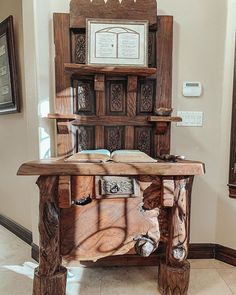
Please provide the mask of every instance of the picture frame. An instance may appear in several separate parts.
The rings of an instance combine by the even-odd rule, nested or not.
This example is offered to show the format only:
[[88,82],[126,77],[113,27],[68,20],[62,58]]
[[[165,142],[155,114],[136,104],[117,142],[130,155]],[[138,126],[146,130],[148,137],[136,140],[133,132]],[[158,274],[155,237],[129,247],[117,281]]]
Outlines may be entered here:
[[10,16],[0,23],[0,114],[6,114],[20,112],[19,89],[19,82],[17,70],[16,54],[15,45],[13,23],[13,16]]
[[148,67],[148,35],[149,21],[144,21],[99,19],[86,19],[87,37],[87,65],[96,66],[100,65],[109,66],[119,66],[142,67]]

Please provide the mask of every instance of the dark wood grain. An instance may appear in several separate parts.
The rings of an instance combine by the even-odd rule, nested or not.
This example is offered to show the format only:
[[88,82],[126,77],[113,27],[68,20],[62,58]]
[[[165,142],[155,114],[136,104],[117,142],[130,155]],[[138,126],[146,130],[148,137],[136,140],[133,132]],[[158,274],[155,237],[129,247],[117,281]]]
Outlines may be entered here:
[[127,115],[131,117],[134,117],[136,114],[136,110],[137,92],[137,85],[138,77],[136,76],[128,76],[127,94]]
[[71,124],[75,126],[83,125],[110,126],[118,126],[116,125],[125,126],[151,126],[151,123],[148,122],[147,117],[141,116],[130,117],[128,116],[119,116],[115,115],[111,116],[105,116],[99,115],[101,116],[77,116],[75,120]]
[[63,160],[51,159],[47,159],[49,160],[44,160],[29,162],[21,165],[16,175],[171,175],[203,175],[205,172],[204,168],[204,164],[200,162],[188,161],[183,161],[175,163],[162,162],[152,163],[116,163],[112,162],[102,163],[89,163],[67,162]]
[[112,0],[108,0],[106,4],[103,0],[93,0],[92,2],[87,0],[72,0],[70,4],[70,24],[71,28],[86,28],[86,18],[93,18],[114,19],[137,20],[148,20],[150,25],[156,24],[156,17],[157,5],[156,0],[137,1],[131,0],[123,0],[121,4],[117,1]]
[[167,251],[167,264],[174,267],[181,267],[185,261],[188,255],[189,234],[190,218],[190,204],[192,185],[193,180],[186,177],[180,177],[174,177],[175,186],[174,195],[174,204],[171,210],[171,225],[169,228],[169,237]]
[[58,202],[59,208],[69,208],[71,205],[72,204],[71,199],[71,177],[69,176],[61,176],[59,177],[58,190]]
[[[157,67],[158,69],[157,73],[156,96],[156,108],[164,107],[171,108],[172,92],[172,59],[173,37],[173,16],[158,16],[158,26],[156,43]],[[170,123],[164,134],[157,135],[156,155],[166,154],[170,154]]]
[[187,295],[189,283],[190,271],[190,263],[186,260],[181,268],[177,268],[167,265],[166,264],[162,259],[159,266],[158,279],[158,288],[161,294],[166,295],[168,294],[173,295]]
[[[55,78],[56,88],[55,107],[55,111],[62,114],[73,113],[71,100],[71,86],[70,77],[64,75],[64,62],[70,62],[71,53],[70,44],[69,18],[69,14],[54,13],[53,18],[54,32],[55,54]],[[72,132],[66,134],[57,134],[57,155],[60,156],[67,155],[75,151],[74,136]]]
[[64,63],[70,62],[70,47],[69,24],[69,14],[54,13],[53,17],[54,31],[55,55],[55,71],[56,93],[56,97],[55,101],[56,103],[55,107],[57,112],[62,113],[72,113],[70,99],[70,78],[64,75]]
[[58,182],[58,177],[54,176],[40,176],[37,181],[40,191],[39,218],[40,247],[39,256],[39,267],[35,271],[33,290],[34,295],[50,294],[55,295],[64,295],[66,287],[66,277],[67,271],[61,264],[61,257],[59,245],[60,238],[59,225],[60,219],[57,196]]
[[236,250],[231,248],[220,245],[217,244],[215,247],[215,258],[226,263],[236,266]]
[[65,62],[64,67],[65,71],[71,74],[80,75],[90,75],[101,74],[105,74],[112,75],[110,74],[117,75],[127,75],[142,76],[147,77],[145,76],[150,76],[156,74],[157,70],[156,68],[138,67],[117,66],[93,66],[80,64],[66,63]]

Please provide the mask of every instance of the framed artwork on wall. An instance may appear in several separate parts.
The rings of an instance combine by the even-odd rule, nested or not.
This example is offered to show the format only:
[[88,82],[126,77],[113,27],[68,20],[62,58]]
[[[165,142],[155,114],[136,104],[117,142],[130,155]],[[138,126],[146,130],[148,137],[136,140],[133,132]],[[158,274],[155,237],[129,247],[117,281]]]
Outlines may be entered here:
[[16,57],[14,37],[13,24],[13,16],[10,16],[0,23],[0,114],[5,114],[18,112],[20,111],[19,92],[19,83],[17,71]]
[[99,19],[87,19],[87,65],[110,65],[123,66],[144,67],[148,67],[148,21],[138,21]]

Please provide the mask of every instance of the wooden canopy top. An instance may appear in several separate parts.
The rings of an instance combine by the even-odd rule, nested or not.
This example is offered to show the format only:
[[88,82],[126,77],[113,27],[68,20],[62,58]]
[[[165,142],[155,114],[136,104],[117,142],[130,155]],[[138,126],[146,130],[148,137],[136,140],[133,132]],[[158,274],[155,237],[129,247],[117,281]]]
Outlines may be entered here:
[[113,19],[140,20],[148,20],[150,25],[157,24],[157,0],[122,0],[120,4],[120,0],[107,0],[107,3],[103,0],[71,0],[70,5],[70,28],[86,28],[86,18],[95,18],[108,19]]
[[180,161],[176,163],[163,162],[151,163],[116,163],[112,162],[102,163],[89,163],[67,162],[62,159],[55,158],[57,159],[52,159],[29,162],[22,164],[17,173],[17,175],[75,175],[79,176],[87,175],[85,176],[94,175],[124,175],[122,176],[131,175],[160,175],[171,176],[182,175],[186,176],[191,175],[203,175],[205,171],[203,163],[194,161]]

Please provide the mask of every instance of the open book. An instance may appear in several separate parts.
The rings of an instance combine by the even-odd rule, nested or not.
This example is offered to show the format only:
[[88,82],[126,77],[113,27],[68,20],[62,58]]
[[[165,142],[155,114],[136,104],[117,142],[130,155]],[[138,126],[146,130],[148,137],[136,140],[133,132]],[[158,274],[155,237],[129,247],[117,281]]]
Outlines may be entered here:
[[118,150],[111,153],[108,150],[104,149],[99,149],[97,150],[84,150],[73,155],[66,159],[64,160],[67,161],[85,162],[90,162],[95,163],[111,161],[115,162],[134,163],[148,163],[157,162],[157,160],[152,158],[143,152],[142,152],[138,150]]

